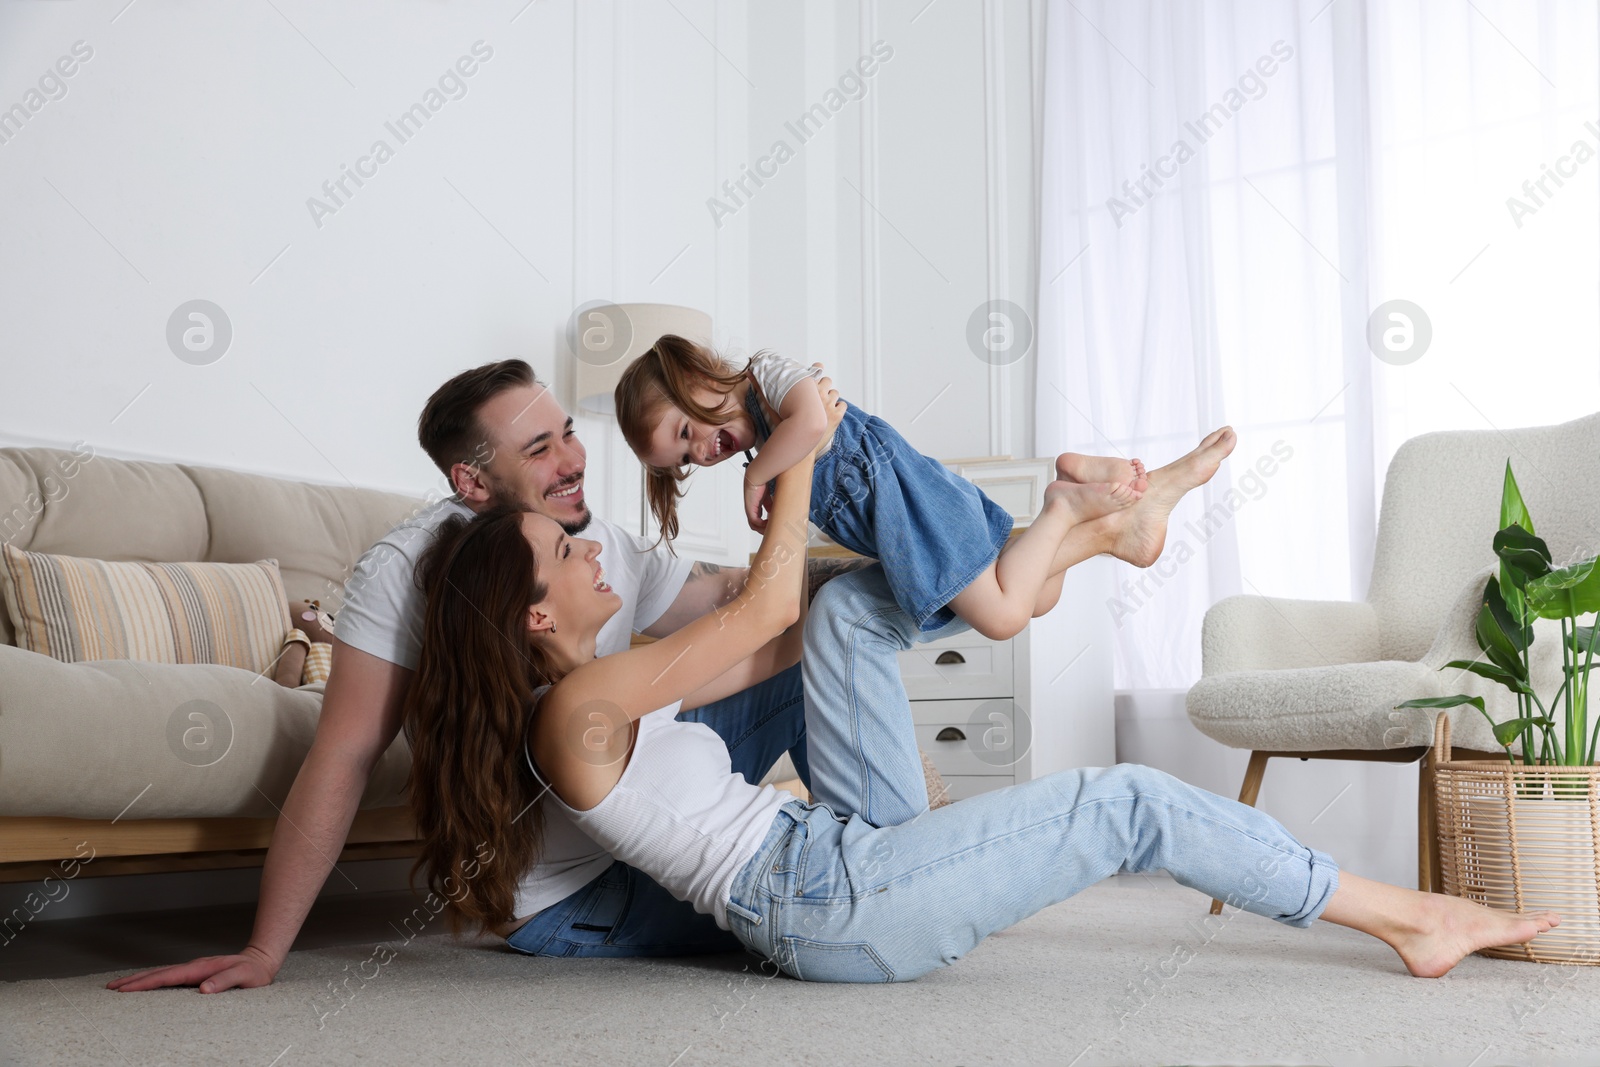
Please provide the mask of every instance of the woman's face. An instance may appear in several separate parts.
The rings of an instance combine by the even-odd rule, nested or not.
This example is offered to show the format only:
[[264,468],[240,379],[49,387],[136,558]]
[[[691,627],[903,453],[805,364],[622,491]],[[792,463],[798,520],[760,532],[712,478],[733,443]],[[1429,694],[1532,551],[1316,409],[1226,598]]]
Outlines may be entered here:
[[[696,420],[675,406],[670,404],[663,408],[651,437],[649,454],[641,457],[646,464],[662,468],[686,466],[712,466],[755,445],[755,435],[748,415],[741,409],[726,424],[714,425]],[[731,397],[703,385],[694,393],[694,401],[707,410],[716,411],[732,407]]]
[[594,633],[621,607],[621,599],[604,580],[604,572],[599,558],[602,546],[598,542],[569,535],[555,519],[537,512],[526,512],[522,519],[522,530],[534,551],[538,578],[546,587],[546,595],[530,612],[530,629],[547,629],[539,620],[556,623],[558,635],[565,635],[569,626],[573,634]]

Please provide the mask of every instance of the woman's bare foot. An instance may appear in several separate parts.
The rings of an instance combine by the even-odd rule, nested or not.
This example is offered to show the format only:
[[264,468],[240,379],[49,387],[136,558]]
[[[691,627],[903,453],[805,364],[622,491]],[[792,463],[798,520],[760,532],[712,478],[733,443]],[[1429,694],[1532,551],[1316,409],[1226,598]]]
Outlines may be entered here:
[[1142,493],[1125,484],[1106,481],[1080,483],[1068,480],[1056,480],[1049,484],[1044,492],[1046,507],[1064,508],[1073,524],[1087,522],[1133,506],[1141,499]]
[[1324,920],[1356,929],[1383,940],[1397,952],[1412,976],[1436,978],[1450,971],[1464,956],[1483,948],[1524,943],[1560,924],[1559,915],[1548,911],[1520,914],[1498,911],[1462,898],[1401,888],[1341,871],[1336,889],[1320,916]]
[[1164,546],[1169,515],[1177,503],[1186,493],[1210,480],[1237,443],[1234,430],[1225,426],[1208,434],[1194,450],[1175,461],[1145,475],[1147,486],[1135,506],[1111,515],[1103,521],[1110,525],[1110,554],[1139,567],[1148,567],[1158,559]]
[[1421,895],[1423,919],[1413,930],[1382,937],[1400,955],[1411,975],[1419,977],[1438,977],[1445,974],[1467,955],[1482,948],[1522,944],[1560,924],[1559,915],[1550,911],[1522,914],[1499,911],[1458,897],[1430,893]]
[[1147,486],[1137,483],[1147,475],[1143,463],[1137,459],[1130,460],[1113,457],[1095,456],[1069,452],[1059,454],[1055,465],[1058,480],[1078,483],[1111,482],[1128,486],[1138,492],[1142,492]]

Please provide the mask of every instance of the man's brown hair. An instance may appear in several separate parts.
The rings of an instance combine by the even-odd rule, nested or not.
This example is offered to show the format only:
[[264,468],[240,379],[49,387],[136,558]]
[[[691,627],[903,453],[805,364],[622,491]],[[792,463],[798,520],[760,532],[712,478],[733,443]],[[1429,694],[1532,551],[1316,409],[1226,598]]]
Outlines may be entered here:
[[522,359],[507,359],[485,364],[456,375],[442,385],[430,396],[418,419],[418,443],[448,480],[453,465],[461,462],[484,464],[491,458],[488,435],[479,417],[482,406],[507,389],[519,386],[543,386],[529,364]]

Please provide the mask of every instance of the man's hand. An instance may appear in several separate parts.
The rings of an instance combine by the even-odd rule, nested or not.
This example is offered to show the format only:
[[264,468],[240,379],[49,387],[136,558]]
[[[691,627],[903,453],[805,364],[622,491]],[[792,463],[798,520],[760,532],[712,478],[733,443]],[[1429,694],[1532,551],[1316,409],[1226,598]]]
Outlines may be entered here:
[[254,988],[270,985],[279,969],[278,964],[258,949],[248,946],[239,955],[201,957],[187,963],[154,968],[117,978],[107,983],[106,988],[118,991],[137,991],[176,986],[199,986],[201,994],[219,992],[234,988]]
[[[827,429],[815,453],[819,459],[831,442],[828,437],[838,428],[849,405],[840,399],[838,391],[833,385],[831,378],[825,376],[818,379],[816,383],[819,394],[823,401],[828,417]],[[822,363],[812,363],[813,367],[821,369]]]
[[405,694],[412,671],[334,639],[332,665],[312,745],[283,804],[263,866],[254,930],[245,947],[236,955],[202,957],[183,964],[154,968],[111,980],[106,987],[120,992],[199,985],[201,993],[265,986],[273,981],[330,871],[331,857],[341,853],[373,767],[401,730]]

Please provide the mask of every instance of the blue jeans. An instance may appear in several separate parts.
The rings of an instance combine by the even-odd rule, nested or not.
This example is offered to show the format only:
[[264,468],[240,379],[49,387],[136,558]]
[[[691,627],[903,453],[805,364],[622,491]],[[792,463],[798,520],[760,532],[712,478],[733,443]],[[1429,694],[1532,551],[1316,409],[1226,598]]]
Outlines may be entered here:
[[1277,821],[1255,809],[1194,787],[1153,768],[1131,765],[1065,771],[929,811],[907,703],[893,654],[917,637],[915,623],[898,609],[879,566],[836,578],[820,591],[808,618],[806,634],[807,731],[814,772],[814,803],[790,802],[780,811],[759,850],[734,882],[727,920],[740,941],[793,977],[816,981],[877,982],[910,980],[957,959],[986,937],[1119,871],[1166,870],[1180,883],[1289,925],[1306,927],[1321,913],[1339,883],[1332,857],[1298,843]]
[[[528,920],[506,940],[511,947],[530,955],[576,957],[666,956],[742,950],[742,944],[707,915],[674,898],[643,872],[618,861],[592,882]],[[788,751],[802,781],[810,782],[799,667],[793,667],[732,697],[678,715],[679,720],[701,722],[715,730],[728,746],[733,770],[754,783],[764,777],[783,752]]]
[[[1014,518],[973,484],[914,448],[889,424],[850,405],[836,428],[829,449],[816,459],[809,518],[836,543],[885,565],[888,584],[899,605],[924,632],[938,630],[956,617],[946,604],[995,562],[1014,524]],[[745,407],[761,442],[772,432],[755,389],[746,392]]]

